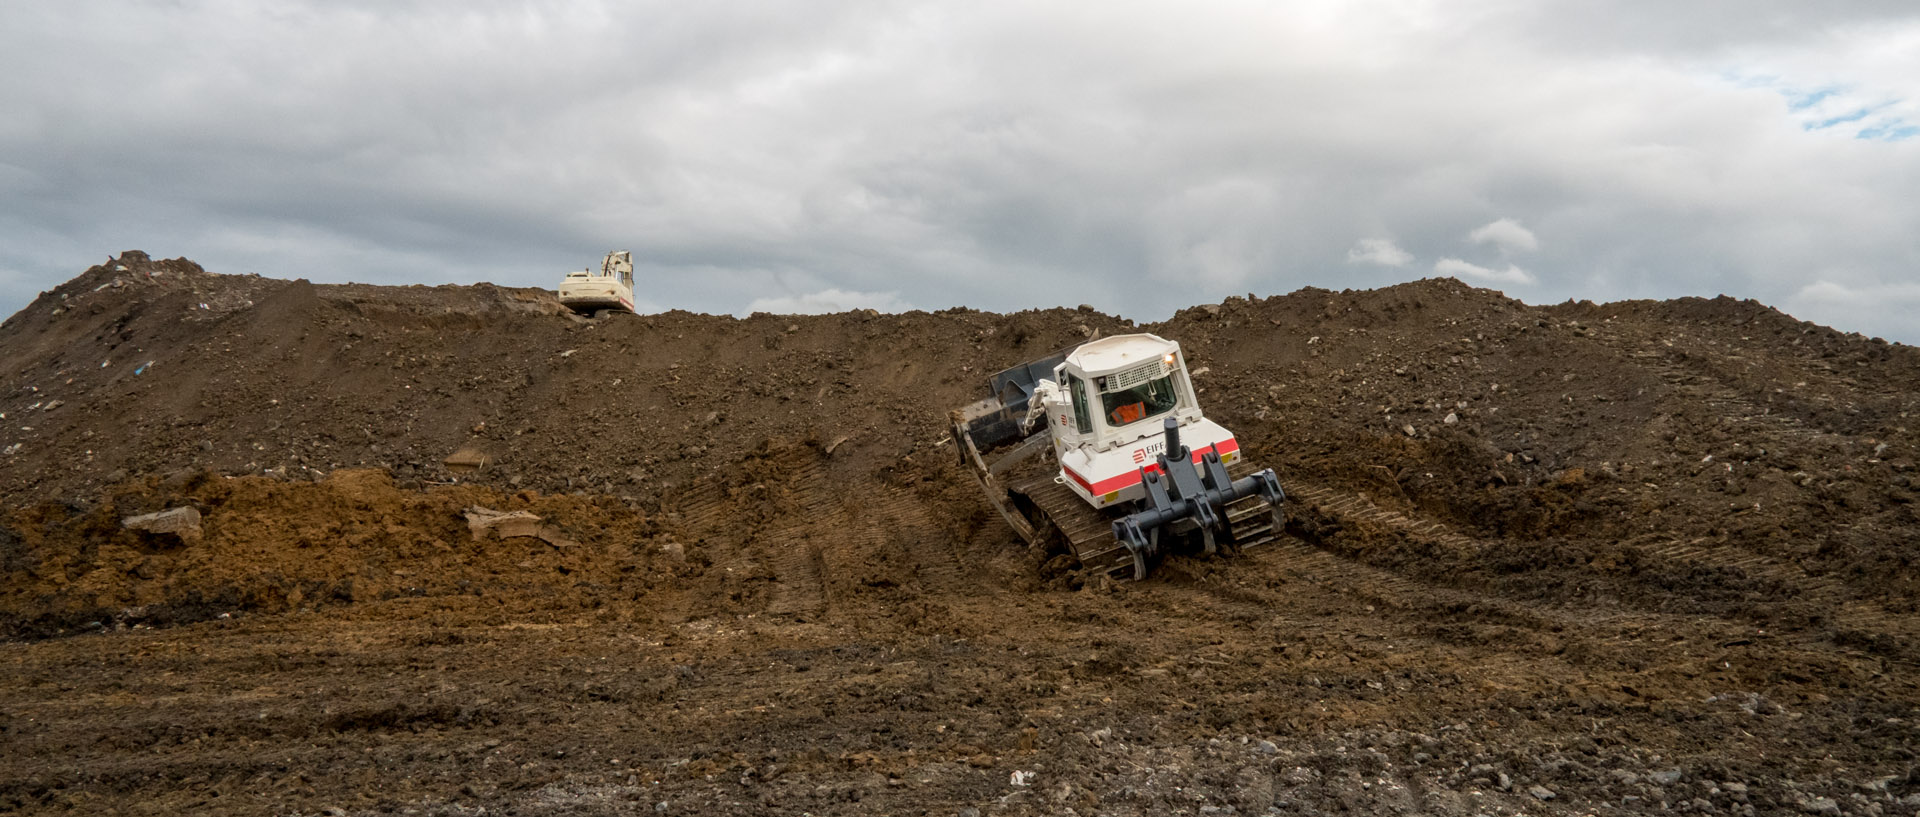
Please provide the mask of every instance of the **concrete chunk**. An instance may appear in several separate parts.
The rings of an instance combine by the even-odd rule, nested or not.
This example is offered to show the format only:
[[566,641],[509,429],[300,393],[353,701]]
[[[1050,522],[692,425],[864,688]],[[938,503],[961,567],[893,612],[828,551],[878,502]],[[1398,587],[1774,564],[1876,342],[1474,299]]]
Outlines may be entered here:
[[123,528],[154,534],[171,534],[177,536],[182,542],[191,544],[198,541],[202,535],[200,512],[192,506],[183,506],[156,512],[123,518]]
[[538,538],[556,547],[572,547],[578,545],[556,526],[544,523],[541,517],[526,511],[503,512],[479,506],[471,506],[464,511],[471,532],[476,540],[483,541],[489,538],[502,539],[521,537]]
[[480,471],[493,464],[493,458],[476,446],[468,445],[461,448],[450,455],[443,461],[448,470],[456,474],[466,474]]

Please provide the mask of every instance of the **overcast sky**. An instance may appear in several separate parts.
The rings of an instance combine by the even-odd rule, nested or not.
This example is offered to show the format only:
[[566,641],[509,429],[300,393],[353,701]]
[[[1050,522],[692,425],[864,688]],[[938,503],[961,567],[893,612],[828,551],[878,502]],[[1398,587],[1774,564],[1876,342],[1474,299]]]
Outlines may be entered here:
[[1534,303],[1732,294],[1847,330],[1920,344],[1920,152],[1920,6],[1912,2],[1627,2],[858,2],[98,2],[7,3],[0,51],[0,315],[124,248],[195,259],[214,272],[384,283],[492,283],[549,287],[615,248],[634,251],[642,306],[725,313],[974,307],[996,311],[1084,303],[1146,321],[1231,294],[1370,287],[1445,274]]

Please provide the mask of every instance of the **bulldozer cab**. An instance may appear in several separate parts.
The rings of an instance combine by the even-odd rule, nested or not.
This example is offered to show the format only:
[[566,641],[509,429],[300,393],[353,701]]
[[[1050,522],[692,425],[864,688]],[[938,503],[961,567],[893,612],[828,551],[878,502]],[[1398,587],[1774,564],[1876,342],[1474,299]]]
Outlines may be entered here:
[[1161,433],[1161,421],[1171,417],[1184,424],[1201,416],[1178,344],[1149,334],[1110,337],[1083,345],[1065,358],[1059,366],[1060,383],[1073,407],[1074,422],[1071,437],[1082,437],[1101,451]]
[[[1047,430],[1062,447],[1091,446],[1100,452],[1161,433],[1162,420],[1171,417],[1185,425],[1201,417],[1178,344],[1147,333],[1100,339],[998,372],[990,378],[992,396],[957,411],[955,432],[983,454],[1030,437],[1021,421],[1034,401],[1044,408]],[[1042,389],[1041,381],[1051,381],[1057,388]]]
[[1177,407],[1177,395],[1172,383],[1170,375],[1118,392],[1101,394],[1102,405],[1107,409],[1108,425],[1115,427],[1120,427],[1160,416]]

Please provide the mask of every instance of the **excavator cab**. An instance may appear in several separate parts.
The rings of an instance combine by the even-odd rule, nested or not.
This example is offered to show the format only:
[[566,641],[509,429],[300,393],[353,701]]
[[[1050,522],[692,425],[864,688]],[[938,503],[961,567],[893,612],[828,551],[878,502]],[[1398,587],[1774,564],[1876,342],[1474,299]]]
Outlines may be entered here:
[[557,292],[561,303],[576,312],[597,317],[616,312],[633,312],[635,308],[633,298],[633,267],[630,251],[613,251],[604,258],[601,272],[597,276],[589,270],[566,273]]

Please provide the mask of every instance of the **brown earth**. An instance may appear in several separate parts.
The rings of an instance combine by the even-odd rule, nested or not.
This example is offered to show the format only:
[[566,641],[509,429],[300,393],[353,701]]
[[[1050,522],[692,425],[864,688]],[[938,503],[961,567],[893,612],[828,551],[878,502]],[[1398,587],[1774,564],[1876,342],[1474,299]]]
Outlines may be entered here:
[[[1453,281],[1227,300],[1146,327],[1085,310],[723,317],[678,313],[577,320],[539,289],[330,286],[219,274],[131,251],[68,282],[0,325],[0,766],[0,812],[112,814],[1467,814],[1490,813],[1912,814],[1920,810],[1920,636],[1912,416],[1920,407],[1920,352],[1796,321],[1759,303],[1727,299],[1530,306]],[[1147,582],[1120,584],[1045,568],[990,511],[945,444],[945,410],[980,396],[986,374],[1091,336],[1142,329],[1183,342],[1208,410],[1279,474],[1291,497],[1289,537],[1231,560],[1173,559]],[[462,512],[473,506],[538,513],[563,536],[475,539]],[[185,505],[202,513],[199,538],[125,530],[123,517]],[[456,476],[442,462],[460,448],[486,455],[484,469]]]

